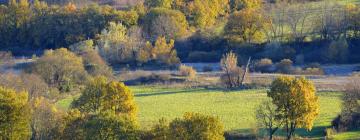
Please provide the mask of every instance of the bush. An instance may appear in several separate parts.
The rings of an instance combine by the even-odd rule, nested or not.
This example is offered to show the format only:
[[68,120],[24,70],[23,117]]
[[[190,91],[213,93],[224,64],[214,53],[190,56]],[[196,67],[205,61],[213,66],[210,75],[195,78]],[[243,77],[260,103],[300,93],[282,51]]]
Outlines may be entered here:
[[196,70],[189,66],[183,65],[182,64],[179,68],[179,75],[184,76],[188,77],[186,78],[189,79],[193,79],[195,78],[197,73]]
[[169,123],[164,119],[160,119],[158,123],[154,125],[150,131],[148,132],[146,137],[147,139],[164,140],[220,140],[224,140],[224,129],[223,125],[218,118],[213,117],[199,114],[197,113],[185,113],[183,118],[177,118]]
[[72,88],[73,84],[78,84],[82,83],[86,81],[87,73],[84,68],[82,58],[64,48],[54,50],[47,50],[44,55],[34,62],[30,67],[29,72],[34,73],[42,77],[45,81],[49,85],[57,88],[62,91],[68,91]]
[[293,63],[290,59],[284,59],[282,60],[278,63],[276,65],[276,71],[280,73],[289,74],[290,74],[294,72]]
[[272,60],[267,58],[263,58],[265,59],[262,59],[256,62],[255,65],[255,69],[256,71],[265,72],[271,72],[271,71],[270,69],[273,64]]

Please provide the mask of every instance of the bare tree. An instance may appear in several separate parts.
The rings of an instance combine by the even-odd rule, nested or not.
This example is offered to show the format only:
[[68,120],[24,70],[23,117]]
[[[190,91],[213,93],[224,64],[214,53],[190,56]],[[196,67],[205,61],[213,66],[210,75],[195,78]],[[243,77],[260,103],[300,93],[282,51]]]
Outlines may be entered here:
[[250,63],[250,59],[249,57],[248,63],[244,69],[236,65],[238,63],[236,54],[232,52],[228,52],[230,53],[225,54],[221,60],[221,66],[224,72],[220,79],[221,79],[222,83],[226,85],[227,88],[231,88],[240,87],[244,85],[244,81],[246,77],[246,72],[247,74],[249,63]]
[[268,100],[260,104],[256,111],[256,116],[257,122],[260,127],[265,127],[269,136],[269,140],[272,140],[273,138],[274,133],[280,128],[282,123],[277,120],[276,117],[276,106],[272,104],[272,102]]

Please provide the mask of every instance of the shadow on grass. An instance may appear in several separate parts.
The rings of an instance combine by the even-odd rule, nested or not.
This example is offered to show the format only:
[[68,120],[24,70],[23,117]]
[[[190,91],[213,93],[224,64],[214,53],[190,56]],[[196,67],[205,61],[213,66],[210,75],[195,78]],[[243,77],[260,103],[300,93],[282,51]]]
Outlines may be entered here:
[[[250,139],[257,136],[258,137],[263,138],[267,137],[267,130],[263,128],[261,128],[256,131],[253,129],[239,129],[226,132],[225,135],[226,138],[231,140],[234,139],[240,139],[238,138],[245,139]],[[304,129],[297,129],[295,132],[296,137],[307,138],[313,138],[320,139],[324,138],[324,130],[328,127],[323,126],[320,126],[316,127],[312,127],[314,128],[310,131],[308,131]],[[286,132],[282,129],[279,129],[274,135],[274,137],[284,137],[286,136]],[[257,133],[257,135],[254,134]]]
[[148,93],[136,94],[135,97],[142,97],[153,96],[166,95],[175,94],[184,93],[197,92],[202,91],[206,91],[209,89],[204,89],[204,88],[202,89],[191,89],[187,90],[175,91],[170,91],[160,92]]
[[235,89],[229,89],[217,87],[201,87],[197,88],[192,88],[176,91],[168,91],[160,92],[162,91],[156,92],[142,92],[135,94],[135,97],[144,97],[151,96],[168,95],[173,94],[186,93],[201,92],[205,92],[205,91],[210,93],[211,92],[224,92],[222,93],[226,94],[234,92],[241,91],[252,90],[250,89],[239,89],[241,88]]

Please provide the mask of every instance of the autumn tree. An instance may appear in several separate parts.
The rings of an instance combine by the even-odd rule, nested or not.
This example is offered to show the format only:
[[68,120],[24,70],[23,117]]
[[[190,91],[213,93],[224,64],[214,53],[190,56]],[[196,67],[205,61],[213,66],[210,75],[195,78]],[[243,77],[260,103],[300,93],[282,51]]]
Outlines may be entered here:
[[80,97],[72,102],[72,108],[78,109],[82,112],[93,114],[98,114],[109,113],[121,116],[125,116],[131,119],[136,120],[136,112],[137,108],[135,104],[133,99],[133,95],[129,88],[122,83],[118,82],[111,81],[109,82],[106,78],[102,77],[98,77],[93,79],[87,84]]
[[43,97],[37,97],[31,101],[32,113],[33,111],[31,118],[31,125],[32,134],[31,139],[57,139],[59,136],[58,131],[58,127],[61,122],[62,124],[63,115],[64,115],[62,111],[57,109],[55,105],[50,102],[51,101]]
[[137,129],[136,120],[136,111],[137,109],[133,99],[133,95],[128,87],[123,84],[119,82],[109,81],[104,77],[98,77],[93,79],[87,84],[80,97],[72,102],[72,107],[73,109],[68,116],[67,121],[67,125],[64,130],[64,134],[72,129],[77,129],[76,133],[68,132],[71,134],[65,134],[64,138],[69,138],[74,135],[80,135],[80,138],[91,139],[136,139],[135,130]]
[[245,8],[259,8],[261,7],[263,2],[265,1],[262,0],[230,0],[230,7],[232,11],[237,11],[241,10]]
[[52,91],[56,91],[54,92],[55,94],[57,90],[52,90],[47,84],[40,76],[34,74],[20,73],[22,74],[8,73],[3,73],[5,74],[0,74],[0,86],[13,89],[18,92],[25,91],[27,91],[29,95],[29,100],[32,100],[36,98],[41,96],[45,97],[50,98],[54,95]]
[[264,40],[265,36],[265,29],[270,25],[271,21],[265,16],[264,15],[262,9],[258,8],[245,8],[241,10],[233,13],[229,18],[229,20],[225,27],[224,31],[225,33],[225,37],[230,41],[234,43],[242,42],[249,43],[260,43]]
[[102,76],[111,77],[112,75],[112,71],[111,67],[109,67],[105,60],[100,56],[98,51],[96,50],[96,46],[94,46],[94,44],[93,40],[85,40],[87,41],[83,41],[70,46],[69,48],[83,59],[84,67],[87,72],[92,76]]
[[158,7],[167,8],[171,8],[173,0],[145,0],[145,5],[148,7]]
[[46,83],[57,88],[62,91],[66,91],[70,90],[73,84],[82,83],[86,78],[87,73],[84,68],[82,58],[64,48],[54,50],[49,50],[45,51],[44,55],[35,61],[31,66],[29,70],[32,73],[38,74],[44,79]]
[[16,92],[15,90],[2,87],[0,87],[0,139],[29,139],[31,134],[30,127],[30,118],[31,114],[29,105],[28,100],[28,93],[26,92]]
[[156,40],[157,38],[158,37],[163,36],[169,39],[176,39],[184,37],[187,33],[188,27],[188,23],[184,14],[181,12],[177,10],[173,10],[164,8],[154,8],[149,11],[149,13],[145,16],[144,21],[144,31],[148,33],[152,40]]
[[297,78],[285,76],[281,76],[273,81],[267,94],[271,98],[273,103],[276,107],[276,113],[277,111],[276,119],[283,122],[286,133],[287,139],[291,139],[294,134],[296,128],[304,128],[308,130],[312,130],[314,120],[318,116],[319,112],[319,106],[318,97],[315,95],[316,91],[314,86],[312,82],[308,80],[303,77],[301,78]]
[[201,28],[206,28],[211,26],[214,25],[218,17],[219,17],[226,14],[229,7],[229,3],[228,0],[175,0],[173,4],[173,7],[181,11],[185,14],[191,25]]
[[136,140],[138,136],[136,132],[137,128],[133,121],[128,119],[124,117],[120,117],[114,114],[99,114],[97,115],[92,115],[88,116],[86,121],[84,125],[85,139],[97,139],[101,140],[112,139],[132,139]]
[[350,30],[354,32],[353,35],[351,34],[350,33],[351,37],[355,38],[359,38],[360,36],[360,7],[356,5],[351,3],[351,4],[346,5],[346,12],[347,12],[349,16],[348,23],[348,27],[347,25],[348,30]]
[[152,55],[153,59],[160,63],[167,64],[167,65],[171,65],[178,64],[180,61],[178,57],[177,58],[177,53],[174,47],[174,40],[170,40],[168,43],[165,37],[158,37],[158,38],[155,43],[152,50]]

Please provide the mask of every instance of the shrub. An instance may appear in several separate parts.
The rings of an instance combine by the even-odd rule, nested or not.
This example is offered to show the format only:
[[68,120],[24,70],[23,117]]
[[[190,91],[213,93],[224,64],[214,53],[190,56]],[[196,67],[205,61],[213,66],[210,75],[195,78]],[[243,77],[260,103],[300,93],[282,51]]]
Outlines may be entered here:
[[294,72],[293,63],[290,59],[284,59],[282,60],[278,63],[276,65],[276,71],[281,73],[290,74]]
[[186,76],[188,80],[189,79],[194,79],[196,76],[196,72],[197,74],[196,70],[189,66],[183,65],[182,64],[179,68],[179,75],[184,76]]
[[42,77],[45,81],[49,85],[57,88],[62,91],[67,91],[72,88],[73,84],[83,83],[86,78],[87,73],[84,68],[82,58],[64,48],[54,50],[47,50],[44,55],[35,61],[28,70],[29,72],[34,73]]
[[265,59],[262,59],[256,62],[255,65],[255,70],[257,71],[264,72],[268,72],[272,71],[270,69],[273,64],[272,60],[267,58],[263,58]]

